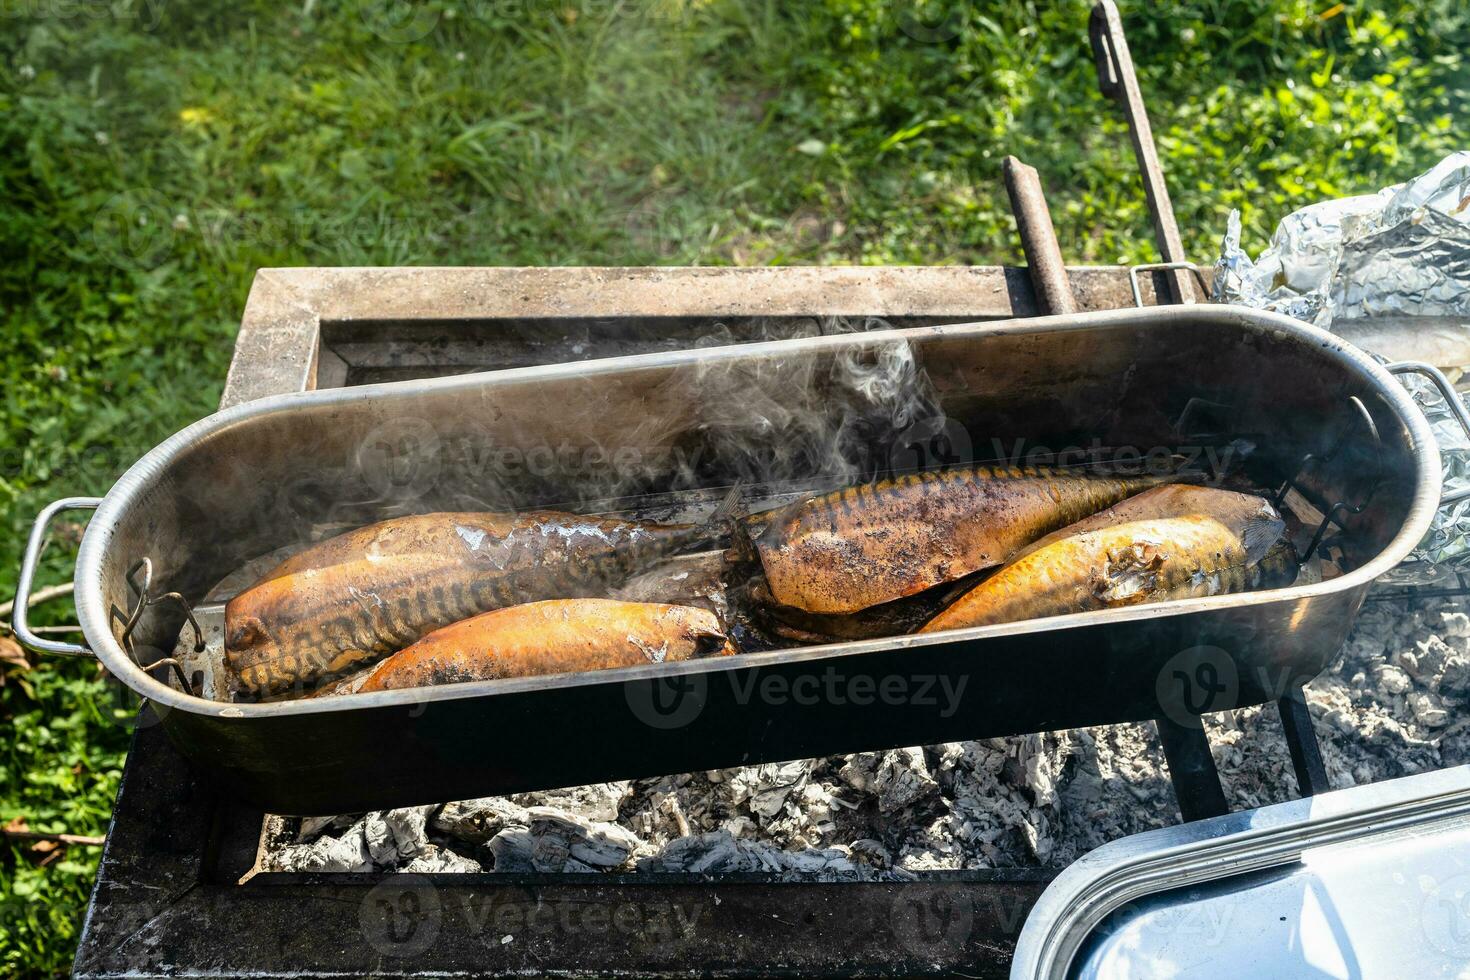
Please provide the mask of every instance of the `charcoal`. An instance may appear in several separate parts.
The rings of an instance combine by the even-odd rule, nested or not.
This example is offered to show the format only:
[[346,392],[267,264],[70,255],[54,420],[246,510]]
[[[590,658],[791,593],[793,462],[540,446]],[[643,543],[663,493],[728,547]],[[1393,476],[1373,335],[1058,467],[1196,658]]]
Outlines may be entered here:
[[697,873],[712,874],[761,872],[833,880],[871,880],[896,877],[882,874],[865,862],[855,861],[849,849],[842,847],[821,849],[785,850],[764,842],[737,839],[725,830],[679,838],[668,843],[658,854],[638,861],[638,871],[652,873]]
[[362,872],[374,870],[374,862],[370,856],[365,837],[363,825],[360,821],[340,836],[323,836],[311,843],[286,845],[268,854],[265,864],[267,870],[282,872]]
[[640,842],[633,833],[615,824],[588,821],[552,807],[533,807],[527,810],[532,840],[532,863],[537,871],[546,872],[616,868],[624,864]]
[[401,869],[406,873],[424,874],[439,873],[473,873],[482,871],[480,863],[472,858],[461,855],[449,849],[430,844],[425,847],[416,857]]
[[552,807],[566,814],[594,821],[613,821],[618,818],[620,805],[630,792],[630,782],[620,781],[510,796],[511,801],[523,807]]
[[535,842],[528,828],[518,826],[505,828],[499,832],[488,842],[487,849],[492,859],[492,870],[505,873],[530,872],[536,870],[533,858]]
[[850,787],[876,796],[879,810],[885,813],[899,812],[939,789],[929,772],[922,748],[914,747],[881,752],[863,753],[849,756],[837,776]]
[[[401,870],[474,864],[498,872],[759,872],[850,881],[901,877],[924,871],[1065,865],[1108,840],[1179,822],[1177,806],[1154,725],[1143,723],[859,753],[466,801],[348,818],[291,822],[296,831],[267,836],[267,868],[278,870]],[[1347,645],[1305,692],[1331,786],[1341,788],[1470,762],[1470,620],[1460,599],[1367,603]],[[1269,704],[1215,713],[1204,720],[1229,805],[1240,810],[1297,798],[1296,780],[1276,708]]]
[[435,831],[468,844],[482,844],[488,842],[508,826],[526,826],[525,808],[498,796],[450,803],[444,805],[433,819],[432,826]]

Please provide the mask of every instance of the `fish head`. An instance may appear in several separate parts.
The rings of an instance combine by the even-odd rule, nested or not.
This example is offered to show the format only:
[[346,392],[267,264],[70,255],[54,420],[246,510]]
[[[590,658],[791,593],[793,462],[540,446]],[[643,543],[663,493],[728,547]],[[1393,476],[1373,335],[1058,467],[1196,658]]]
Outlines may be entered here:
[[1162,514],[1182,516],[1191,514],[1212,518],[1229,528],[1240,540],[1246,552],[1248,564],[1258,562],[1281,537],[1286,526],[1275,506],[1267,499],[1258,495],[1203,486],[1168,484],[1140,494],[1136,499],[1140,503],[1156,504]]
[[224,645],[226,663],[247,689],[259,692],[268,692],[296,680],[296,671],[287,669],[285,646],[275,631],[271,629],[260,615],[237,608],[238,597],[226,606]]
[[729,656],[737,652],[716,615],[712,612],[702,608],[686,606],[673,607],[679,619],[682,633],[693,643],[692,659],[714,656]]

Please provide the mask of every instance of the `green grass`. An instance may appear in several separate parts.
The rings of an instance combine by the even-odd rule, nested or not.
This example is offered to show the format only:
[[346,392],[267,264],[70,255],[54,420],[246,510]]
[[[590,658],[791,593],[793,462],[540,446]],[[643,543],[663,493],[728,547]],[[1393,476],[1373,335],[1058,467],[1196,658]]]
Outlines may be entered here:
[[[8,535],[0,536],[0,594],[10,595],[25,523],[50,497],[103,491],[136,456],[216,403],[243,301],[257,267],[302,264],[984,263],[1020,261],[998,171],[1010,151],[1041,168],[1064,250],[1071,262],[1141,262],[1155,257],[1124,125],[1096,91],[1083,2],[972,4],[862,0],[493,0],[419,4],[407,18],[395,3],[0,0],[0,320],[4,328],[0,487]],[[1408,177],[1465,141],[1467,16],[1458,0],[1333,4],[1326,0],[1197,0],[1127,6],[1125,19],[1189,252],[1211,259],[1229,207],[1244,207],[1247,241],[1258,248],[1281,213],[1322,197],[1362,192]],[[89,665],[47,661],[28,671],[6,666],[0,696],[0,823],[20,815],[35,830],[102,834],[125,748],[127,713]],[[0,857],[0,973],[51,975],[68,967],[97,852],[75,847],[43,867],[21,846]],[[69,573],[67,548],[52,548],[42,579],[57,582]]]

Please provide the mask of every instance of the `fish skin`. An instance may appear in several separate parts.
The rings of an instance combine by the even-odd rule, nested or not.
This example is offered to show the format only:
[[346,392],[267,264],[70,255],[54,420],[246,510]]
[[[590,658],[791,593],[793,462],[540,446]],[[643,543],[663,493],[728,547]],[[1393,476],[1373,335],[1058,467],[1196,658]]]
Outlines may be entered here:
[[286,560],[226,605],[226,662],[247,691],[266,695],[331,679],[405,647],[438,628],[486,611],[538,600],[602,595],[651,563],[710,538],[709,526],[665,525],[545,511],[514,514],[439,513],[392,519],[325,540]]
[[[960,598],[919,630],[926,633],[1112,608],[1148,602],[1237,592],[1252,587],[1252,567],[1270,547],[1250,548],[1245,539],[1246,523],[1197,514],[1114,525],[1061,538],[1006,566]],[[1284,525],[1277,520],[1277,536]]]
[[1042,468],[971,467],[966,469],[914,474],[810,498],[749,519],[744,526],[777,603],[812,613],[850,613],[898,599],[1003,563],[1029,542],[1148,487],[1176,480],[1181,476],[1105,477],[1073,474]]
[[496,610],[438,629],[364,673],[360,683],[351,683],[342,693],[381,691],[503,678],[601,670],[686,660],[705,655],[729,656],[735,652],[714,614],[706,609],[655,603],[635,603],[604,599],[574,599],[536,602]]
[[1260,496],[1196,485],[1175,483],[1156,486],[1128,497],[1096,513],[1051,533],[1022,548],[1010,561],[1014,562],[1062,538],[1106,527],[1140,520],[1173,518],[1196,514],[1212,516],[1227,522],[1244,522],[1255,516],[1272,523],[1281,519],[1271,503]]
[[906,635],[915,631],[946,605],[949,589],[936,589],[847,614],[811,613],[776,603],[763,576],[757,574],[743,585],[744,606],[753,611],[753,625],[771,637],[806,643],[830,643]]
[[673,556],[644,572],[638,573],[609,594],[608,598],[629,602],[658,603],[707,609],[715,614],[722,625],[729,625],[731,613],[730,602],[725,576],[727,569],[727,551],[710,551]]

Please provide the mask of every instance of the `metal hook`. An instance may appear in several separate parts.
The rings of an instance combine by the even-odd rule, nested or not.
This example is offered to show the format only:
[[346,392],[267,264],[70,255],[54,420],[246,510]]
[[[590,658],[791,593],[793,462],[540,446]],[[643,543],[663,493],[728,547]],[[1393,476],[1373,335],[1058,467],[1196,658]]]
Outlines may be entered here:
[[1135,306],[1140,308],[1144,306],[1139,277],[1139,272],[1168,271],[1186,271],[1192,273],[1200,287],[1202,295],[1209,296],[1209,287],[1202,271],[1195,263],[1186,261],[1174,262],[1148,263],[1130,266],[1128,272],[1131,290]]
[[[1400,362],[1385,366],[1388,372],[1395,375],[1417,374],[1431,382],[1466,433],[1470,438],[1470,412],[1445,375],[1435,367],[1425,362]],[[1441,496],[1440,507],[1460,502],[1470,497],[1470,487]]]
[[[1371,482],[1356,504],[1341,499],[1327,509],[1312,538],[1299,560],[1303,563],[1311,559],[1322,542],[1330,525],[1335,521],[1341,526],[1340,516],[1352,516],[1363,512],[1383,482],[1384,477],[1381,457],[1382,441],[1377,425],[1363,402],[1356,396],[1350,396],[1349,401],[1353,405],[1372,438],[1377,462]],[[1282,505],[1288,492],[1294,488],[1301,491],[1298,481],[1309,467],[1331,461],[1346,443],[1351,433],[1352,426],[1346,424],[1330,449],[1324,454],[1308,453],[1303,456],[1294,474],[1285,481],[1274,496],[1273,502],[1278,508]]]
[[[179,605],[194,633],[194,653],[202,652],[207,647],[202,630],[187,600],[177,591],[155,596],[149,594],[153,576],[153,563],[146,555],[133,564],[125,574],[125,580],[129,587],[137,596],[137,602],[126,618],[120,640],[126,652],[146,674],[160,667],[168,666],[173,669],[184,691],[191,694],[195,693],[180,663],[173,657],[162,658],[146,666],[140,664],[131,638],[146,609],[171,600]],[[142,581],[138,582],[138,572],[142,570]]]

